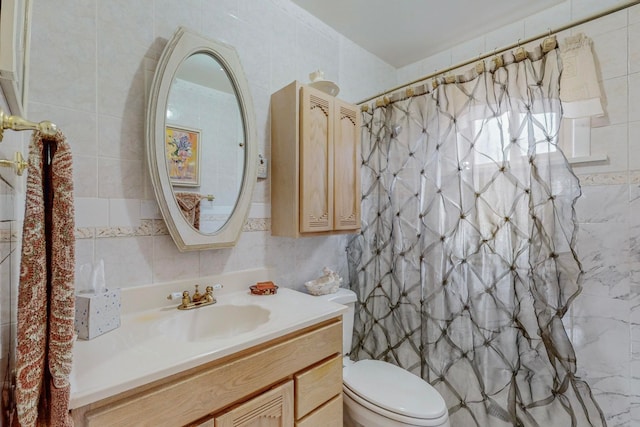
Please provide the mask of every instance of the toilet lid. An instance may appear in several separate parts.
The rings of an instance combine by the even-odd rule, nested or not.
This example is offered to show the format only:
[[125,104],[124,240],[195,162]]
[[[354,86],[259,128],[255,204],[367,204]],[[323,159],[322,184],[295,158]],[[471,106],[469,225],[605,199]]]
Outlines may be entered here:
[[446,404],[440,394],[429,384],[417,376],[401,368],[386,362],[374,360],[362,360],[346,366],[343,372],[343,379],[344,385],[357,395],[377,406],[392,412],[409,417],[421,419],[434,419],[443,416],[446,412]]

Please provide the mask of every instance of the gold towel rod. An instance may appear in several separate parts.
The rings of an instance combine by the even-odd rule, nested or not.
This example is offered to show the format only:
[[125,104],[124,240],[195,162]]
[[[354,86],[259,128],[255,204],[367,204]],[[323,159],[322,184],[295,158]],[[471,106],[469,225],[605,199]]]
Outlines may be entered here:
[[28,164],[24,159],[21,152],[17,151],[14,156],[14,160],[0,159],[0,167],[12,167],[17,175],[20,176],[22,175],[24,170],[27,168]]
[[0,120],[1,124],[0,131],[0,141],[2,141],[4,130],[9,129],[17,131],[30,130],[38,130],[48,136],[55,136],[57,131],[57,126],[53,123],[49,121],[42,121],[38,123],[26,120],[19,116],[12,116],[6,115],[0,108]]
[[[367,103],[383,96],[391,96],[394,92],[438,76],[443,75],[449,72],[491,57],[500,58],[495,54],[505,52],[519,47],[540,39],[550,39],[552,35],[595,20],[631,7],[640,4],[640,0],[629,0],[624,3],[578,20],[573,21],[554,29],[549,28],[547,32],[533,36],[493,51],[479,56],[480,57],[467,60],[413,80],[391,88],[385,91],[357,102],[357,105],[361,106],[362,111],[367,111],[369,107]],[[377,99],[376,104],[381,100]]]

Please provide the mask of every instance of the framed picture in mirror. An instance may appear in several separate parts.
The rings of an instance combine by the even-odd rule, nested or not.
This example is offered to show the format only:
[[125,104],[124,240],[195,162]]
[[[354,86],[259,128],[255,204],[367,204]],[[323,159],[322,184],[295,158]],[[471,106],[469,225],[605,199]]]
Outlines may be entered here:
[[200,151],[201,131],[194,129],[167,125],[166,128],[166,149],[167,167],[171,184],[177,186],[195,187],[200,185]]

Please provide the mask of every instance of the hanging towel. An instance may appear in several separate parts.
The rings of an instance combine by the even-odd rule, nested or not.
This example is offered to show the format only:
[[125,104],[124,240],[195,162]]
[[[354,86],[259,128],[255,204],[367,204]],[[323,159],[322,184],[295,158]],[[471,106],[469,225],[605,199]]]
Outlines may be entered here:
[[182,192],[175,193],[176,199],[181,210],[184,216],[189,223],[193,225],[196,230],[199,230],[200,214],[200,202],[204,197],[198,193]]
[[20,280],[18,296],[18,315],[16,357],[16,408],[20,427],[41,426],[74,426],[69,414],[70,376],[72,365],[72,350],[74,338],[74,285],[75,251],[73,188],[71,151],[63,134],[59,130],[54,137],[47,137],[38,131],[34,133],[30,145],[21,259]]
[[568,118],[574,118],[594,116],[600,116],[604,114],[601,102],[601,93],[596,71],[596,67],[591,46],[592,42],[590,38],[581,33],[565,38],[560,47],[562,63],[562,70],[560,84],[560,97],[563,109],[563,115]]

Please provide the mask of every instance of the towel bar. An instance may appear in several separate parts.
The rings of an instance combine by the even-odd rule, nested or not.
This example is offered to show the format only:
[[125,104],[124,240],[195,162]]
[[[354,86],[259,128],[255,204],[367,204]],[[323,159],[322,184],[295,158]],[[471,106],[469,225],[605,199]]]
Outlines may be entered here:
[[2,141],[4,130],[9,129],[17,131],[30,130],[38,130],[48,136],[55,136],[57,131],[57,126],[53,123],[49,121],[42,121],[38,123],[26,120],[19,116],[10,116],[5,114],[3,110],[0,109],[0,141]]
[[20,176],[22,175],[24,170],[27,168],[28,164],[24,159],[22,153],[17,151],[14,156],[14,160],[0,159],[0,167],[12,167],[17,175]]

